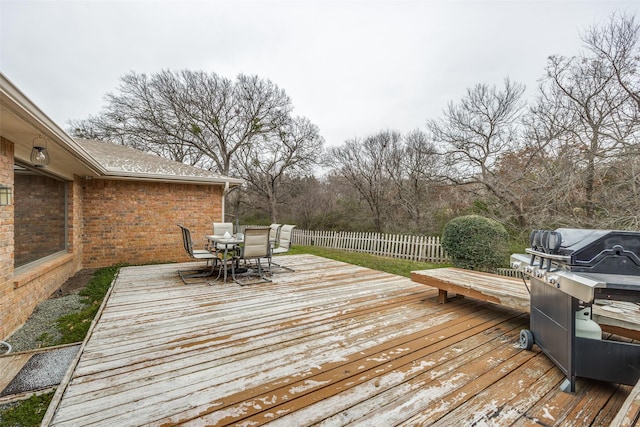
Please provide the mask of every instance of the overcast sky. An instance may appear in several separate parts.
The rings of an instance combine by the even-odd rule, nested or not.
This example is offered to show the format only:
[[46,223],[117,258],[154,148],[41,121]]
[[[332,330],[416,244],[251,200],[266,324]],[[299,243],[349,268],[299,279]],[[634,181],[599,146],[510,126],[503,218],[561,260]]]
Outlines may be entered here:
[[363,137],[388,128],[404,132],[425,127],[426,118],[438,118],[449,101],[458,101],[468,88],[478,83],[501,84],[505,76],[526,84],[529,97],[535,93],[537,80],[542,77],[547,57],[552,54],[577,55],[582,49],[580,33],[595,23],[605,22],[615,10],[640,16],[640,1],[302,1],[88,1],[62,1],[0,0],[0,70],[61,127],[66,128],[68,119],[82,119],[98,113],[104,104],[104,94],[116,90],[120,77],[131,71],[150,74],[165,69],[205,70],[233,79],[238,73],[255,74],[280,86],[292,99],[295,114],[307,117],[318,126],[328,145],[338,145],[351,138]]

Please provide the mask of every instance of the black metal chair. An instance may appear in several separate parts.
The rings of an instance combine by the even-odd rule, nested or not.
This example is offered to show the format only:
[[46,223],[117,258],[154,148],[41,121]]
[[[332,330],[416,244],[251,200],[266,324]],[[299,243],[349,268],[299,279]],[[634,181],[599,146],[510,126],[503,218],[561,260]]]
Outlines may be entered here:
[[262,257],[268,259],[270,266],[271,251],[269,239],[269,228],[249,228],[245,230],[243,242],[237,255],[234,257],[236,261],[242,260],[247,261],[255,260],[257,267],[257,274],[260,280],[251,282],[241,282],[236,279],[236,266],[237,262],[232,262],[232,277],[235,282],[241,285],[245,285],[269,282],[272,280],[266,277],[262,267],[261,261]]
[[[193,259],[206,261],[207,265],[206,269],[179,270],[178,273],[183,283],[188,284],[186,279],[199,278],[207,277],[212,275],[218,260],[217,254],[205,249],[200,250],[196,249],[193,249],[193,245],[190,232],[188,228],[180,224],[178,224],[182,232],[183,242],[184,248],[188,255]],[[190,274],[184,274],[190,271]]]

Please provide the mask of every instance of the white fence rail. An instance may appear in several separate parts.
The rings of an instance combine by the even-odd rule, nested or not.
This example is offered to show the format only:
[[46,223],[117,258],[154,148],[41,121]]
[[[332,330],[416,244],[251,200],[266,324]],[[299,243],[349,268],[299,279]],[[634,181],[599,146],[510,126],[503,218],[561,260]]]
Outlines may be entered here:
[[518,270],[517,270],[510,268],[498,268],[495,270],[495,274],[503,276],[516,278],[520,278],[522,277]]
[[450,262],[450,259],[440,244],[440,237],[434,236],[399,235],[363,232],[313,231],[295,228],[293,234],[292,244],[315,246],[357,252],[362,252],[377,255],[417,261],[439,263]]

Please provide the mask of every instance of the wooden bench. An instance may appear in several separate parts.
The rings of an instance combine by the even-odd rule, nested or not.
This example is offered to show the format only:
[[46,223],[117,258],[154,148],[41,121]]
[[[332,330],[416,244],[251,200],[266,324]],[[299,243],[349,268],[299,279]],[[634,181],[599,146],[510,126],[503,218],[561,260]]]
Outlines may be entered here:
[[529,310],[529,294],[521,280],[492,274],[455,268],[439,268],[434,269],[411,272],[411,279],[416,282],[434,287],[439,289],[438,300],[442,304],[448,302],[448,292],[489,302],[527,311]]
[[[530,298],[529,293],[522,279],[500,276],[492,274],[456,268],[441,268],[437,269],[425,270],[411,272],[411,279],[415,282],[434,287],[439,289],[438,301],[445,304],[448,300],[448,293],[452,292],[458,295],[469,297],[528,312],[530,308]],[[592,304],[592,319],[599,324],[604,331],[633,339],[640,340],[640,308],[634,304],[616,302],[610,305]]]

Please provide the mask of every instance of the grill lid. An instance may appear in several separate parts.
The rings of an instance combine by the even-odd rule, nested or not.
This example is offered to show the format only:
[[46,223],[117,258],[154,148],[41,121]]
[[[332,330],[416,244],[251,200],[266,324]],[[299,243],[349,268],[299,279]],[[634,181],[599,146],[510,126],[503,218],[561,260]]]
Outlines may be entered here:
[[559,228],[554,231],[534,230],[531,235],[531,246],[533,253],[538,252],[540,256],[550,255],[556,264],[570,271],[576,272],[599,273],[640,276],[640,232],[629,231]]

